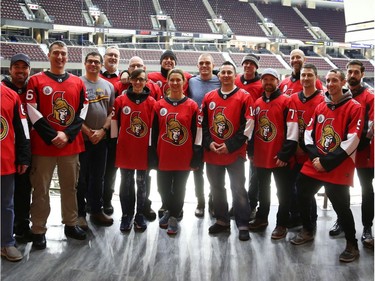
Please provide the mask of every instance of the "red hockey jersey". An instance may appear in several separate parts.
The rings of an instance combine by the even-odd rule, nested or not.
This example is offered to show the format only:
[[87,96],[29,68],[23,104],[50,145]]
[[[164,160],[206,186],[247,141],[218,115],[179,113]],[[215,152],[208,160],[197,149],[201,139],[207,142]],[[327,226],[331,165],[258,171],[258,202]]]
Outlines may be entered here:
[[353,98],[359,102],[362,106],[364,115],[362,117],[364,128],[362,132],[360,143],[357,150],[356,161],[356,168],[374,168],[374,137],[373,133],[374,119],[373,111],[374,113],[374,94],[372,89],[361,87],[358,91],[354,92],[352,90]]
[[155,99],[150,96],[149,91],[142,94],[137,94],[129,92],[116,98],[112,115],[111,128],[111,138],[117,138],[115,166],[120,168],[129,169],[146,170],[148,167],[148,150],[151,126],[152,126],[153,108],[156,102]]
[[243,74],[238,74],[236,77],[235,81],[235,85],[240,88],[245,90],[250,93],[251,96],[253,100],[254,101],[261,97],[263,92],[263,87],[259,76],[256,76],[254,79],[250,80],[245,80]]
[[[67,73],[63,75],[54,75],[48,71],[38,73],[29,78],[28,89],[26,96],[28,116],[33,126],[31,133],[32,154],[47,156],[66,156],[76,154],[84,151],[84,144],[81,129],[82,124],[86,116],[88,107],[88,103],[85,86],[82,80],[77,76]],[[51,142],[57,135],[57,131],[63,131],[68,137],[69,141],[67,145],[61,149],[54,146]]]
[[[285,94],[289,96],[294,93],[296,93],[302,91],[303,89],[302,85],[301,85],[299,77],[297,78],[292,75],[282,80],[279,86],[279,88],[283,94]],[[322,83],[320,80],[316,80],[316,88],[319,90],[324,90],[324,88]]]
[[291,162],[291,159],[295,153],[298,143],[298,122],[296,108],[291,98],[283,94],[277,89],[268,99],[265,94],[254,102],[254,113],[252,117],[255,121],[254,136],[254,166],[264,168],[276,168],[276,157],[284,162]]
[[[361,121],[362,113],[362,109],[359,103],[352,98],[350,91],[344,93],[344,98],[337,104],[332,103],[328,98],[328,93],[326,93],[325,102],[319,104],[316,108],[309,124],[305,132],[305,144],[309,154],[309,159],[304,164],[300,172],[313,178],[326,182],[342,185],[349,185],[353,186],[353,180],[355,164],[355,154],[359,141],[362,128]],[[322,172],[318,172],[313,166],[312,161],[315,157],[320,157],[320,162],[326,171]]]
[[304,97],[303,91],[296,93],[292,94],[291,97],[292,101],[293,101],[297,111],[298,122],[299,132],[299,145],[296,152],[295,157],[297,163],[302,164],[308,159],[308,154],[304,151],[305,147],[304,140],[304,133],[307,126],[312,116],[317,105],[324,101],[323,92],[318,90],[308,98]]
[[154,118],[152,132],[152,145],[156,145],[159,164],[157,169],[166,171],[181,170],[190,170],[190,164],[193,157],[193,146],[195,141],[198,109],[196,102],[191,99],[186,97],[178,102],[172,101],[167,98],[159,100],[154,107]]
[[[248,139],[250,139],[253,129],[253,121],[250,117],[251,113],[251,108],[253,104],[250,94],[244,90],[237,87],[230,94],[224,95],[220,89],[216,89],[206,94],[203,99],[201,112],[199,118],[199,122],[201,129],[198,133],[204,148],[204,161],[210,164],[219,165],[228,165],[234,162],[240,157],[246,160],[246,147]],[[229,153],[220,155],[210,150],[209,147],[212,142],[220,143],[225,143]]]
[[31,156],[30,149],[30,140],[29,133],[25,111],[21,103],[21,101],[17,93],[0,83],[1,109],[1,113],[0,117],[1,127],[0,148],[1,154],[1,175],[8,175],[16,173],[16,165],[20,164],[25,165],[30,165]]

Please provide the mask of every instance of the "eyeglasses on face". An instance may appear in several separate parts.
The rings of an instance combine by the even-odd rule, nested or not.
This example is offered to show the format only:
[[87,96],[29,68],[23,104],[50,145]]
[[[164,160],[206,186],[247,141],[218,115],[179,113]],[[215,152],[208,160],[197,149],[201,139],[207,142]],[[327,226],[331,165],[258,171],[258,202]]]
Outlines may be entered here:
[[140,82],[141,83],[147,81],[147,79],[142,77],[138,77],[136,78],[132,78],[129,80],[136,82]]
[[85,62],[90,65],[94,63],[95,65],[99,65],[102,63],[98,60],[92,60],[90,59]]

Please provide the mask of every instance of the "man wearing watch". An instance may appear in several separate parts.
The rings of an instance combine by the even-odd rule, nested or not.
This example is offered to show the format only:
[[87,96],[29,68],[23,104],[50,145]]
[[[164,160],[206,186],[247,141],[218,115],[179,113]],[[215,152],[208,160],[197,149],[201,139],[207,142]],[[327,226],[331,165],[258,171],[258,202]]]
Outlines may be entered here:
[[103,61],[102,56],[97,52],[92,52],[86,55],[84,64],[86,72],[84,76],[80,77],[86,86],[89,105],[86,118],[82,126],[82,130],[85,143],[85,151],[79,154],[80,164],[80,170],[77,191],[78,213],[78,224],[84,231],[88,229],[86,218],[86,203],[90,206],[91,211],[90,219],[95,225],[104,226],[109,226],[113,224],[113,219],[105,214],[102,210],[103,200],[104,177],[107,154],[107,145],[105,140],[110,127],[111,113],[115,97],[114,86],[109,82],[99,76],[100,71]]

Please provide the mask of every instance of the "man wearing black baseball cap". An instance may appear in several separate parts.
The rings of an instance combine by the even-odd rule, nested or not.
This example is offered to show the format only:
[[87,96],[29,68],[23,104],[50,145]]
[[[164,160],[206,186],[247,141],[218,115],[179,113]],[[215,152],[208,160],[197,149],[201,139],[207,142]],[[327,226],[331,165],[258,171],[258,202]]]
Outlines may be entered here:
[[[31,187],[29,176],[30,169],[29,167],[23,175],[15,174],[14,210],[14,230],[15,238],[18,243],[26,243],[31,241],[32,236],[31,236],[29,215],[30,209]],[[15,91],[20,97],[22,104],[25,104],[26,100],[26,88],[30,72],[30,59],[28,55],[21,53],[12,56],[10,60],[9,76],[5,76],[2,82],[2,84]]]

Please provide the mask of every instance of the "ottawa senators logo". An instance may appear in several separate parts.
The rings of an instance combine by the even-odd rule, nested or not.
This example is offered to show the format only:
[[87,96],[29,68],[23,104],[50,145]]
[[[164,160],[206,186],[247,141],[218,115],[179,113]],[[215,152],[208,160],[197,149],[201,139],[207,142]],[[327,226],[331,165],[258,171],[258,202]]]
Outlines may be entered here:
[[321,137],[317,143],[317,148],[325,154],[335,151],[338,146],[340,145],[341,141],[340,137],[335,131],[332,125],[333,119],[327,119],[324,123],[323,125]]
[[256,133],[256,136],[266,142],[271,142],[275,137],[277,133],[276,126],[268,119],[267,115],[267,111],[263,111],[259,113],[258,122],[258,129]]
[[1,125],[0,131],[1,129],[0,134],[0,140],[4,140],[8,134],[9,130],[9,125],[6,119],[2,116],[0,118],[0,127]]
[[69,126],[73,121],[75,117],[75,112],[72,106],[63,98],[64,92],[55,92],[53,96],[52,112],[54,112],[46,117],[51,122],[56,123],[62,126]]
[[163,140],[178,146],[182,145],[187,141],[188,137],[188,133],[187,129],[183,126],[181,124],[176,118],[177,117],[177,113],[171,113],[166,116],[167,123],[166,121],[166,132],[162,137]]
[[130,118],[130,125],[126,130],[128,134],[135,136],[133,137],[141,138],[145,136],[148,131],[148,128],[145,122],[141,119],[139,111],[133,111]]
[[299,136],[299,141],[300,143],[303,142],[304,134],[306,127],[307,126],[304,120],[303,116],[305,112],[306,111],[298,110],[297,112],[298,116],[298,120]]
[[214,112],[213,119],[212,127],[210,128],[210,132],[214,135],[221,139],[225,140],[229,138],[232,135],[233,131],[233,125],[226,117],[224,113],[225,107],[217,107]]

